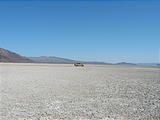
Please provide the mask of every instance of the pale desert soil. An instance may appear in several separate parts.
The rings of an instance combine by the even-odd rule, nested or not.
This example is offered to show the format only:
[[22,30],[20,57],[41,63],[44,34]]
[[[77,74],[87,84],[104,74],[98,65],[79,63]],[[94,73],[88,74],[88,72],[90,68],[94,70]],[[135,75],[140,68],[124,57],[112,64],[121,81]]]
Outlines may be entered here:
[[160,119],[160,68],[151,67],[129,66],[100,65],[85,65],[85,67],[75,67],[72,65],[67,65],[63,64],[59,65],[47,64],[7,64],[1,63],[0,66],[0,119],[39,119],[37,118],[44,119],[60,118],[73,119],[111,119],[109,118],[118,119]]

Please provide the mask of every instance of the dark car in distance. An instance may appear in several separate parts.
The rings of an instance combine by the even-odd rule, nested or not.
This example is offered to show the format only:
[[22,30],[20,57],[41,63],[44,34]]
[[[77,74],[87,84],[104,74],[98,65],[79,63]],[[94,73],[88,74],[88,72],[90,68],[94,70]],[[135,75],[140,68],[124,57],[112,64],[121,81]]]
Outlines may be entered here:
[[80,63],[75,63],[74,66],[78,67],[81,66],[79,67],[84,67],[84,64]]

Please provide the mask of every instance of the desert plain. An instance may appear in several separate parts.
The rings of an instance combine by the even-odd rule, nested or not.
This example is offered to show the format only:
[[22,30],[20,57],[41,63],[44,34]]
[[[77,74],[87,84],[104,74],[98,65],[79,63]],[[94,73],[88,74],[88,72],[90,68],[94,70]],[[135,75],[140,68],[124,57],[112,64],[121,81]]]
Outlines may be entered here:
[[160,67],[142,66],[136,66],[114,65],[86,65],[83,67],[75,67],[71,64],[44,64],[22,63],[0,63],[0,120],[35,119],[43,119],[41,120],[48,119],[104,119],[108,120],[113,119],[123,119],[127,120],[152,119],[156,120],[160,119]]

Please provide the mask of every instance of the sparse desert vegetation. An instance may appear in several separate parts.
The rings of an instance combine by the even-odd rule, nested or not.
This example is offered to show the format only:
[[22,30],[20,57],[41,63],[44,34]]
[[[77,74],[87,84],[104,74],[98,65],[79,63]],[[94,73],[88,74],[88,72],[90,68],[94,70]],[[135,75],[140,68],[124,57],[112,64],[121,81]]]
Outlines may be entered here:
[[119,119],[160,119],[160,68],[156,67],[127,66],[115,65],[85,65],[85,67],[75,67],[70,64],[35,64],[25,63],[27,64],[19,63],[12,64],[10,63],[0,63],[0,95],[1,99],[0,106],[0,119],[54,119],[58,118],[73,119],[104,119],[108,118]]

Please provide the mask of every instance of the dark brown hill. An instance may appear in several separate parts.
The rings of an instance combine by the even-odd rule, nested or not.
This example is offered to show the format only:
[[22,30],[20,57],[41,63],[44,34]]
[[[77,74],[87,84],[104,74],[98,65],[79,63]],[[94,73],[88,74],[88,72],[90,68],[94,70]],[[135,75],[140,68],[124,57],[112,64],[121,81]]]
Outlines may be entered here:
[[70,64],[76,63],[78,62],[86,64],[106,64],[108,63],[100,62],[90,62],[80,61],[69,59],[57,57],[49,57],[45,56],[37,57],[25,57],[18,54],[2,48],[0,48],[0,62],[4,62],[19,63],[33,63],[31,62],[38,63],[51,63]]
[[7,50],[2,48],[0,48],[0,62],[6,62],[21,63],[28,63],[33,62],[33,61],[25,57],[21,56],[18,54]]

